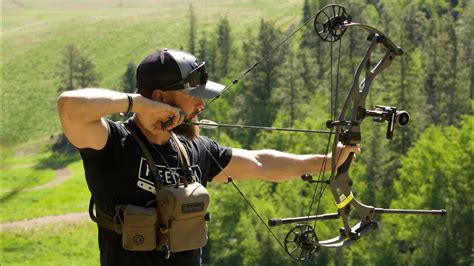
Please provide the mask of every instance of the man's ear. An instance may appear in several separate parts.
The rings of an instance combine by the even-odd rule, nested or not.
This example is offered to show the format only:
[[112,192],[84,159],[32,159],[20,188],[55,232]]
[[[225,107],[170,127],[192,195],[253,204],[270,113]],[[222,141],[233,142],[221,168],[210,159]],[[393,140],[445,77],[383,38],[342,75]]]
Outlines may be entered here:
[[164,91],[157,89],[155,90],[154,90],[151,96],[152,98],[152,100],[156,101],[163,102],[164,95]]

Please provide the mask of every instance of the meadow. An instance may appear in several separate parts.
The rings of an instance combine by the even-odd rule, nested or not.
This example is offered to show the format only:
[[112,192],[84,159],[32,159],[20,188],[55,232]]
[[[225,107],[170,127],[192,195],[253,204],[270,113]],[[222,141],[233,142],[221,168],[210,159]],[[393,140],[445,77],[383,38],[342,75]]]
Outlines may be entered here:
[[[1,93],[3,101],[2,114],[1,146],[10,146],[26,141],[59,133],[60,129],[56,112],[56,101],[60,84],[57,75],[61,54],[67,45],[74,44],[92,59],[100,78],[100,86],[116,90],[128,63],[132,62],[136,64],[150,52],[164,48],[186,48],[188,43],[189,7],[191,1],[108,1],[21,1],[22,5],[15,1],[4,1],[2,38],[3,46],[3,55],[1,69],[3,75]],[[239,25],[232,34],[236,40],[245,36],[249,29],[254,32],[261,19],[270,20],[283,29],[298,21],[302,1],[192,1],[196,17],[197,33],[211,35],[219,19],[227,17],[232,24]]]
[[[225,17],[238,26],[233,33],[236,38],[244,37],[249,29],[256,32],[255,26],[263,19],[269,19],[282,29],[297,21],[302,1],[119,1],[113,0],[83,1],[22,1],[4,0],[2,14],[2,59],[1,63],[2,83],[0,90],[2,97],[0,142],[1,148],[1,200],[0,219],[2,223],[20,221],[47,216],[87,211],[89,194],[83,174],[82,164],[77,155],[58,155],[49,151],[55,136],[61,133],[56,107],[59,83],[57,76],[61,54],[67,45],[72,44],[91,57],[99,74],[101,87],[116,89],[128,63],[137,63],[150,52],[165,47],[182,49],[187,46],[189,4],[193,4],[199,34],[211,35],[218,20]],[[1,236],[2,241],[0,263],[4,265],[98,265],[98,257],[96,225],[89,221],[80,221],[76,223],[62,223],[30,228],[2,229]],[[57,169],[67,169],[71,175],[65,182],[50,188],[31,190],[53,180]]]

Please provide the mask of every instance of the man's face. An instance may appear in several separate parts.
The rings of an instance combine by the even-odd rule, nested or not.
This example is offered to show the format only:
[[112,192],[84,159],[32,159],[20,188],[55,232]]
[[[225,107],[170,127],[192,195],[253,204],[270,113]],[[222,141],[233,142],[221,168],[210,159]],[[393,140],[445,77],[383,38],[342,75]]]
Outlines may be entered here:
[[171,91],[167,92],[164,92],[164,100],[167,101],[169,100],[171,102],[165,102],[179,108],[185,112],[186,112],[187,116],[185,120],[191,120],[204,109],[206,103],[202,99],[195,97],[189,95],[178,91]]
[[[197,121],[197,115],[202,112],[205,106],[204,100],[189,95],[178,91],[169,91],[167,92],[163,92],[163,101],[166,103],[179,108],[186,113],[185,121]],[[199,127],[195,125],[187,125],[183,124],[174,128],[173,131],[179,135],[183,135],[190,139],[193,139],[199,136]]]

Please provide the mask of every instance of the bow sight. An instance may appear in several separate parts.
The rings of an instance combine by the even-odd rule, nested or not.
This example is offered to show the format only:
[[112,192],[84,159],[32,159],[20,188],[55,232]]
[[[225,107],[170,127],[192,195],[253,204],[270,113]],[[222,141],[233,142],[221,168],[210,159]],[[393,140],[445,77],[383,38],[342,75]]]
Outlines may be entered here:
[[392,139],[394,130],[394,126],[397,125],[402,126],[402,127],[407,125],[409,121],[409,116],[408,112],[404,111],[397,111],[397,107],[392,107],[377,105],[375,110],[365,110],[363,113],[364,117],[369,116],[374,117],[373,121],[377,122],[381,122],[388,121],[386,137],[388,139]]
[[[377,105],[375,110],[368,110],[361,108],[358,109],[357,114],[359,121],[366,117],[374,117],[373,121],[376,122],[382,123],[386,121],[387,122],[387,126],[386,139],[392,139],[394,131],[396,125],[403,127],[407,125],[409,121],[410,117],[408,112],[404,111],[397,111],[397,107],[393,107]],[[337,121],[329,120],[325,123],[328,128],[332,128],[336,126],[350,126],[352,121]],[[349,131],[341,132],[340,141],[344,144],[350,144],[355,136],[349,133]]]
[[[347,246],[378,227],[378,223],[374,218],[374,214],[417,214],[446,215],[446,210],[417,210],[376,208],[362,203],[355,198],[352,192],[353,181],[349,176],[349,168],[354,157],[353,153],[336,169],[336,153],[338,141],[348,145],[358,145],[361,141],[360,125],[365,117],[372,117],[375,122],[388,122],[386,139],[392,139],[395,125],[404,126],[409,122],[409,114],[405,111],[397,111],[396,107],[377,105],[374,110],[365,109],[365,102],[371,84],[375,77],[388,67],[395,57],[403,54],[403,50],[395,44],[380,31],[368,25],[353,22],[351,17],[341,5],[328,5],[317,13],[314,20],[314,26],[316,33],[323,41],[332,42],[339,41],[349,27],[359,27],[368,32],[369,46],[354,75],[354,79],[348,95],[337,119],[329,120],[326,125],[334,136],[331,163],[331,175],[328,181],[321,176],[315,181],[311,175],[303,175],[302,179],[307,182],[323,186],[329,185],[334,197],[337,209],[337,213],[331,213],[288,218],[273,218],[268,221],[268,226],[276,226],[291,223],[305,223],[294,226],[288,233],[284,242],[284,247],[289,256],[296,260],[305,261],[322,248],[336,248]],[[339,236],[326,240],[319,240],[314,229],[316,224],[312,227],[307,222],[312,221],[340,219],[341,218],[343,226],[339,229]],[[371,58],[372,53],[380,43],[385,53],[372,67]],[[351,211],[355,211],[359,220],[352,227],[349,222]],[[320,190],[319,198],[320,200],[325,187]]]

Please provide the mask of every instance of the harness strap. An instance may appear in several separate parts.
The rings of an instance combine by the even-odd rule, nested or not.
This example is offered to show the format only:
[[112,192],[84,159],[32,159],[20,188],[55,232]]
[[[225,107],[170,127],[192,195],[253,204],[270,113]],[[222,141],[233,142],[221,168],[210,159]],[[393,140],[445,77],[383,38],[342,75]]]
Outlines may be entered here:
[[[97,208],[91,196],[89,207],[89,215],[92,220],[98,224],[108,229],[116,232],[120,234],[122,233],[122,227],[120,223],[116,223],[116,218],[121,210],[121,206],[116,206],[116,213],[115,218]],[[149,151],[144,144],[133,130],[132,128],[125,124],[123,124],[125,127],[131,134],[139,146],[143,154],[147,160],[151,171],[154,177],[154,181],[156,194],[161,187],[161,183],[159,179],[159,173],[155,163]],[[94,215],[94,208],[95,212],[98,215]]]
[[178,154],[181,160],[185,171],[189,172],[190,173],[192,178],[192,182],[196,182],[198,180],[197,179],[191,169],[191,165],[189,157],[187,152],[184,146],[174,132],[171,131],[171,136],[176,144],[177,144],[178,150]]
[[136,141],[141,149],[143,154],[146,158],[148,162],[151,171],[154,176],[154,180],[156,192],[160,189],[161,189],[161,183],[159,179],[159,173],[155,163],[151,154],[144,144],[137,135],[132,128],[125,124],[123,124],[128,130]]
[[[121,224],[115,223],[115,219],[111,216],[102,211],[96,207],[94,208],[95,205],[93,200],[91,196],[90,200],[89,207],[89,215],[92,220],[101,226],[102,226],[108,229],[116,232],[119,234],[123,233],[122,232],[122,228]],[[95,208],[95,212],[97,215],[94,214],[94,210]]]

